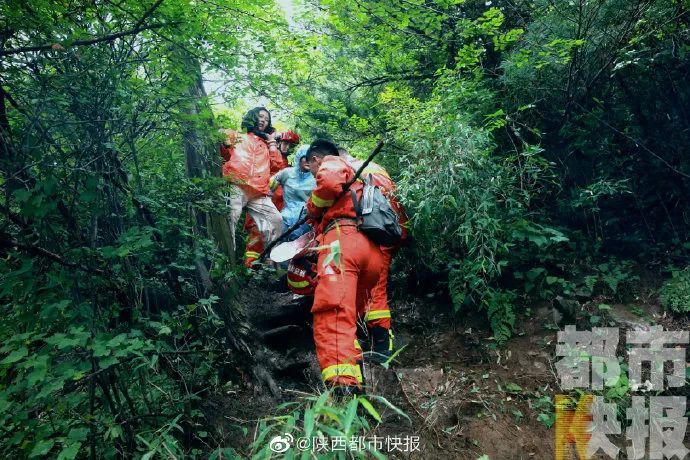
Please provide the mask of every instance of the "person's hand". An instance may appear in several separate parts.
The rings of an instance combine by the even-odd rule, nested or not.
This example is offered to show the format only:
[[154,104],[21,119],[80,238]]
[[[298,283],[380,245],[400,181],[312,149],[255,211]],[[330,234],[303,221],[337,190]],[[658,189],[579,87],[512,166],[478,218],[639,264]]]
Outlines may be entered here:
[[277,150],[277,142],[275,138],[275,133],[272,133],[268,135],[268,139],[267,141],[269,148],[276,148]]
[[227,147],[233,146],[237,141],[237,134],[234,130],[221,128],[219,132],[223,138],[224,136],[223,144]]

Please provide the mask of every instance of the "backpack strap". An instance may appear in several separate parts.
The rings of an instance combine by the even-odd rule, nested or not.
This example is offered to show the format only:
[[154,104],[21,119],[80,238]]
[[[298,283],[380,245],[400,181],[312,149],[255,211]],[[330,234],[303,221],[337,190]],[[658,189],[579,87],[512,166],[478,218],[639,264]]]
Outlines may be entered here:
[[[356,195],[356,191],[351,189],[350,193],[357,219],[362,217],[362,209],[360,200],[358,200]],[[357,181],[361,182],[366,185],[366,178],[358,177]],[[357,173],[357,169],[355,169],[348,161],[347,164],[354,173]],[[371,174],[368,175],[371,177]]]
[[362,211],[361,204],[358,202],[356,192],[355,190],[350,190],[352,200],[354,209],[356,213],[357,218],[361,218],[362,214]]

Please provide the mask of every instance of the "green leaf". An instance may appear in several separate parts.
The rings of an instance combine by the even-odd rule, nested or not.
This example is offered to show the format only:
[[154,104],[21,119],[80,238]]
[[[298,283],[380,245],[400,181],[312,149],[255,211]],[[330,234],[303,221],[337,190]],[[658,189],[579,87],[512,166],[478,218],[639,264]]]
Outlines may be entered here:
[[509,383],[505,385],[506,391],[510,393],[520,393],[523,391],[522,387],[514,383]]
[[355,418],[358,404],[358,398],[353,398],[350,402],[347,407],[347,411],[343,423],[343,430],[347,437],[350,435],[350,429]]
[[364,397],[358,397],[357,400],[369,413],[376,421],[381,422],[381,417],[379,414],[370,402]]
[[113,356],[109,356],[109,357],[102,358],[98,360],[98,364],[99,368],[103,369],[107,368],[116,364],[120,361],[119,358]]
[[60,350],[68,347],[72,347],[76,346],[80,344],[80,340],[76,338],[68,338],[65,334],[59,333],[50,337],[45,340],[48,344],[57,346]]
[[543,268],[539,267],[538,268],[534,268],[530,270],[526,273],[527,278],[531,281],[533,281],[542,274],[546,272],[547,271]]
[[220,448],[213,451],[207,460],[233,460],[243,458],[237,454],[233,449],[228,447]]
[[75,428],[71,429],[68,435],[68,439],[72,441],[82,441],[86,440],[88,435],[89,429],[87,428]]
[[311,408],[307,408],[304,412],[303,418],[304,424],[304,436],[309,439],[311,438],[314,425],[314,410]]
[[37,382],[42,380],[45,378],[47,371],[47,364],[49,357],[45,355],[43,355],[36,358],[36,359],[30,363],[33,364],[33,370],[27,377],[27,383],[30,387],[34,386]]
[[92,348],[94,357],[102,357],[110,355],[112,350],[108,346],[106,342],[98,340],[93,343]]
[[543,424],[548,428],[552,427],[555,421],[555,415],[552,413],[540,413],[537,418],[537,420]]
[[150,460],[157,452],[157,448],[152,450],[151,450],[145,454],[141,457],[141,460]]
[[116,424],[111,426],[108,430],[105,435],[105,439],[108,439],[113,440],[119,438],[121,438],[123,434],[123,430],[121,426]]
[[0,362],[0,364],[11,364],[17,362],[28,355],[28,350],[25,346],[13,351],[13,352]]
[[34,446],[29,455],[29,458],[32,458],[45,455],[51,450],[54,445],[54,440],[39,440]]
[[82,442],[76,442],[66,446],[60,453],[57,460],[73,460],[77,455],[82,445]]
[[326,401],[329,396],[330,392],[328,391],[324,391],[319,397],[314,405],[314,409],[313,407],[314,413],[318,414],[324,406]]

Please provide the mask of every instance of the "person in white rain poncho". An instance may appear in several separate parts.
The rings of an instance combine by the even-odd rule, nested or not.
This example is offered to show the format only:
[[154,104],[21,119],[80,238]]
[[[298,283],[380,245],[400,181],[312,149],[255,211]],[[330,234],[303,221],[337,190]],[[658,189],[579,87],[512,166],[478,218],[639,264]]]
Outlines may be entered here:
[[[283,220],[283,231],[285,231],[300,219],[306,215],[305,204],[316,185],[315,177],[310,173],[309,166],[306,160],[306,153],[309,145],[300,148],[296,153],[293,167],[284,169],[271,178],[270,185],[271,190],[275,190],[280,185],[282,186],[284,195],[284,207],[281,213]],[[292,241],[310,230],[309,224],[303,224],[286,238],[287,241]]]

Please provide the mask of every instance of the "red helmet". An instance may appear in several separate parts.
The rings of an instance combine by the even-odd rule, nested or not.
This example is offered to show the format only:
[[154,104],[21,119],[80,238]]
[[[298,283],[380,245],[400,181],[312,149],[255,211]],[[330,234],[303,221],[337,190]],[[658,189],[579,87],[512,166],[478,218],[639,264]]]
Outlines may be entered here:
[[295,294],[313,296],[316,286],[316,266],[318,255],[315,250],[318,245],[314,231],[310,231],[297,240],[301,248],[291,259],[287,269],[287,281],[289,289]]
[[311,256],[305,257],[296,257],[291,260],[288,266],[287,273],[287,281],[289,289],[295,294],[309,296],[313,295],[316,287],[316,265],[315,257]]
[[287,131],[279,134],[277,137],[282,141],[290,143],[297,144],[300,142],[300,136],[292,130]]

